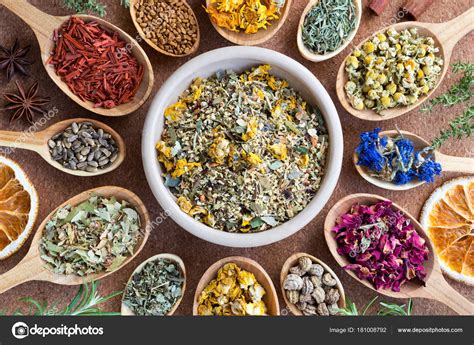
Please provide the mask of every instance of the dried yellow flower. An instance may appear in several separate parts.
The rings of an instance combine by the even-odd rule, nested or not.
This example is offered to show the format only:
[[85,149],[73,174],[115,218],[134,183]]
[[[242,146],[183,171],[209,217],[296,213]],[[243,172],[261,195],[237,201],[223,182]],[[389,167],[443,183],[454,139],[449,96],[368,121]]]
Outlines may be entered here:
[[187,105],[183,102],[179,101],[165,109],[164,116],[170,121],[178,121],[183,113],[187,108]]
[[176,163],[174,171],[171,174],[172,178],[176,178],[181,176],[187,172],[191,171],[194,167],[198,167],[202,164],[198,162],[190,162],[188,163],[186,159],[178,159]]
[[268,148],[274,157],[280,160],[285,160],[287,157],[287,148],[285,144],[281,143],[277,143],[277,144],[270,145]]
[[252,117],[248,123],[247,126],[246,132],[242,134],[242,140],[247,141],[253,138],[254,138],[257,133],[258,127],[258,123],[256,117]]

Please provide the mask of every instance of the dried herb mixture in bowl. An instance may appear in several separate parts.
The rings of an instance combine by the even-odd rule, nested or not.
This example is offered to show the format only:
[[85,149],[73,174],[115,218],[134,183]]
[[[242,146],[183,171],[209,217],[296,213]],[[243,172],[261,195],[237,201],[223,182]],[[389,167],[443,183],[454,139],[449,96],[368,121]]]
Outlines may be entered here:
[[177,203],[185,213],[213,228],[229,232],[249,233],[266,230],[288,221],[305,208],[315,195],[320,187],[325,170],[328,147],[328,135],[321,112],[309,104],[286,81],[271,74],[270,65],[261,65],[240,73],[229,71],[220,71],[206,79],[196,78],[176,102],[164,111],[165,123],[161,138],[156,145],[158,159],[163,167],[165,184],[177,199]]

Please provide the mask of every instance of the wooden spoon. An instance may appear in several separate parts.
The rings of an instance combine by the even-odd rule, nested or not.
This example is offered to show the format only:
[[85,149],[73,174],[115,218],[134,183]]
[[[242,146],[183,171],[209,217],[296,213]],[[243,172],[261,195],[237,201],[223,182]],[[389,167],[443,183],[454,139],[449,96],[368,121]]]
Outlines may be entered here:
[[280,275],[280,285],[282,294],[285,302],[292,314],[300,316],[304,315],[301,310],[296,307],[293,303],[290,303],[287,297],[286,291],[284,288],[284,282],[286,278],[289,273],[290,268],[298,265],[298,261],[300,257],[308,257],[315,263],[319,264],[324,268],[327,273],[328,271],[337,282],[336,287],[339,290],[340,296],[338,303],[339,308],[345,308],[346,305],[344,289],[339,279],[332,269],[322,261],[315,257],[309,254],[305,253],[296,253],[289,257],[285,262],[282,268]]
[[34,32],[37,38],[41,52],[41,56],[45,69],[50,77],[63,92],[79,105],[92,112],[106,116],[121,116],[126,115],[135,111],[146,101],[152,90],[154,79],[152,66],[145,52],[136,41],[124,31],[103,19],[89,15],[73,15],[88,21],[95,21],[110,31],[117,32],[122,40],[128,43],[133,54],[137,60],[144,68],[144,75],[140,85],[132,101],[120,105],[110,109],[99,107],[94,107],[93,102],[82,100],[72,92],[56,73],[53,65],[46,63],[56,43],[52,39],[54,30],[58,29],[71,17],[67,16],[58,17],[46,14],[30,4],[25,0],[0,0],[1,4],[20,17],[25,23],[29,25]]
[[[104,186],[80,193],[62,204],[55,210],[46,217],[39,227],[32,241],[31,247],[25,257],[13,268],[0,276],[0,294],[16,286],[29,281],[46,281],[62,285],[78,285],[87,282],[101,279],[117,271],[126,265],[138,255],[147,241],[149,234],[149,226],[150,222],[148,212],[145,206],[138,196],[126,189],[114,186]],[[45,267],[45,262],[40,258],[39,245],[46,225],[59,208],[69,205],[77,205],[90,198],[91,194],[96,194],[106,197],[114,197],[118,200],[125,200],[138,212],[141,222],[142,236],[137,244],[134,254],[126,259],[121,266],[109,272],[104,271],[99,273],[91,274],[84,277],[72,274],[57,274]]]
[[[176,302],[171,309],[165,316],[169,316],[173,315],[176,310],[181,302],[185,292],[186,284],[186,271],[185,266],[183,260],[178,256],[173,254],[163,253],[151,257],[141,263],[134,271],[130,277],[128,281],[126,286],[129,285],[134,275],[140,272],[144,267],[147,263],[155,261],[162,259],[166,259],[176,264],[178,267],[184,280],[182,287],[182,293],[180,298]],[[135,316],[134,312],[124,303],[125,291],[124,291],[122,299],[121,308],[121,316]]]
[[130,8],[130,14],[133,22],[138,32],[142,39],[146,42],[154,49],[160,53],[168,56],[175,57],[182,57],[187,56],[193,53],[198,49],[200,41],[200,31],[197,19],[194,12],[189,4],[184,0],[182,2],[191,12],[193,16],[196,23],[197,31],[197,37],[195,42],[192,48],[187,53],[181,54],[175,54],[162,49],[149,39],[147,37],[139,23],[137,21],[137,14],[135,6],[139,0],[131,0],[129,8]]
[[[292,0],[286,0],[284,5],[281,10],[280,16],[278,19],[270,21],[270,25],[267,25],[267,29],[260,29],[255,33],[251,34],[247,34],[242,31],[238,32],[231,31],[225,28],[220,27],[211,19],[212,24],[216,30],[222,37],[231,42],[238,45],[244,45],[248,46],[261,44],[265,42],[274,36],[283,25],[288,15],[291,6]],[[206,6],[216,6],[211,0],[206,0]]]
[[379,33],[384,33],[391,27],[399,31],[410,28],[417,28],[420,35],[433,37],[436,47],[440,48],[439,56],[443,58],[443,69],[434,88],[425,97],[421,97],[417,102],[411,105],[382,110],[380,115],[371,109],[357,110],[352,107],[345,91],[344,86],[347,81],[347,74],[345,70],[345,65],[347,57],[342,62],[338,72],[336,84],[336,91],[339,99],[342,105],[350,114],[363,120],[374,121],[378,121],[392,119],[402,115],[416,108],[429,98],[429,97],[440,84],[449,68],[449,62],[454,47],[458,41],[474,29],[474,7],[459,16],[447,22],[438,24],[432,23],[408,22],[402,22],[385,28],[372,35],[358,45],[359,49],[368,40]]
[[357,32],[360,24],[361,19],[362,9],[361,0],[354,0],[355,11],[356,19],[356,24],[354,29],[339,48],[332,52],[329,52],[325,54],[318,54],[311,51],[304,45],[302,37],[302,30],[304,22],[308,13],[320,0],[310,0],[307,5],[302,14],[298,26],[297,39],[297,43],[300,54],[306,59],[315,62],[320,62],[331,58],[337,55],[349,45],[353,39]]
[[[366,280],[359,279],[353,271],[347,270],[346,272],[355,279],[367,287],[383,295],[395,298],[424,298],[436,300],[448,306],[457,313],[463,315],[472,315],[474,312],[474,305],[449,285],[443,277],[439,264],[435,256],[433,247],[425,231],[415,218],[400,207],[399,205],[392,203],[393,208],[402,212],[414,225],[416,230],[421,237],[425,239],[429,251],[428,258],[424,265],[427,275],[425,279],[426,286],[414,281],[406,281],[400,288],[400,292],[395,292],[388,289],[382,289],[376,290],[371,283]],[[325,220],[324,229],[326,241],[330,251],[340,266],[342,267],[350,263],[346,257],[338,254],[337,251],[338,246],[332,231],[337,219],[342,215],[350,211],[351,207],[355,204],[373,205],[380,201],[386,201],[389,200],[377,195],[360,193],[348,195],[337,202],[330,210]]]
[[262,299],[265,303],[268,309],[268,315],[273,316],[278,316],[280,313],[278,298],[275,288],[271,279],[263,267],[253,260],[245,257],[237,256],[232,256],[220,260],[216,262],[207,269],[201,278],[197,286],[194,298],[193,309],[193,315],[198,315],[199,297],[201,293],[210,282],[214,279],[216,279],[218,270],[228,263],[234,263],[241,268],[254,274],[257,281],[262,285],[266,292]]
[[[433,153],[436,162],[440,163],[443,171],[450,172],[457,172],[474,174],[474,158],[460,157],[446,155],[435,150]],[[398,190],[396,191],[412,189],[426,183],[423,181],[415,180],[403,185],[398,185],[372,176],[370,171],[366,166],[357,165],[358,157],[354,151],[353,160],[356,169],[363,178],[375,186],[389,190]],[[427,141],[413,133],[405,131],[400,131],[393,130],[389,131],[380,132],[380,137],[386,136],[389,137],[395,137],[401,134],[412,141],[416,150],[420,150],[431,145]]]
[[[0,146],[10,147],[14,149],[18,148],[25,149],[37,152],[44,160],[57,169],[71,175],[85,177],[96,176],[108,173],[116,169],[124,161],[126,154],[126,150],[125,143],[121,136],[114,130],[110,127],[101,122],[95,120],[83,118],[76,118],[62,121],[55,124],[42,131],[36,132],[24,132],[0,131]],[[99,169],[95,172],[90,172],[79,170],[74,170],[65,168],[58,162],[53,160],[49,150],[48,141],[56,134],[62,132],[74,122],[90,122],[97,128],[101,128],[106,132],[110,134],[115,141],[119,151],[117,159],[108,167],[104,169]]]

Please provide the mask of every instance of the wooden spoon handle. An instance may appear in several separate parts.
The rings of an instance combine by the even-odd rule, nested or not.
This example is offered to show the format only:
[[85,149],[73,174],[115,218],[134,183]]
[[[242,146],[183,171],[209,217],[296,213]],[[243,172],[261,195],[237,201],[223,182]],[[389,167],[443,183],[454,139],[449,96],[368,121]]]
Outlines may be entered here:
[[0,3],[21,18],[24,22],[30,26],[35,33],[40,44],[41,49],[46,44],[52,35],[54,29],[58,28],[58,18],[47,14],[41,11],[34,6],[28,3],[27,0],[0,0]]
[[430,286],[423,289],[425,293],[422,297],[433,299],[438,301],[446,305],[460,315],[474,315],[474,304],[472,303],[466,298],[460,294],[445,281],[440,274],[440,278],[435,280]]
[[471,31],[474,30],[474,7],[472,7],[462,14],[455,18],[447,22],[439,24],[430,24],[429,27],[438,37],[443,46],[446,56],[449,58],[456,43]]
[[[21,132],[5,131],[0,131],[0,146],[5,146],[11,148],[11,152],[18,148],[22,149],[26,149],[34,151],[41,153],[45,148],[46,143],[42,135],[39,134],[42,132],[31,132],[25,131]],[[4,152],[7,150],[3,150]]]
[[47,280],[47,272],[45,268],[42,267],[43,263],[39,257],[32,257],[28,255],[13,268],[0,276],[0,294],[12,288],[25,282],[36,280]]
[[443,171],[466,173],[474,174],[474,158],[463,157],[459,157],[446,155],[436,152],[435,155],[436,161],[440,163]]

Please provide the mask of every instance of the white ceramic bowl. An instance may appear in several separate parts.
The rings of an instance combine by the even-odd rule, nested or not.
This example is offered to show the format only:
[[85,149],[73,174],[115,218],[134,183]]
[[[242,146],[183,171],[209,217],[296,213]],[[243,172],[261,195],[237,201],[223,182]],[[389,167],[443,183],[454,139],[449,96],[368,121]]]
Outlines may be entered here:
[[[340,121],[335,107],[328,93],[318,80],[311,72],[298,62],[280,53],[267,49],[256,47],[233,46],[214,50],[198,56],[187,62],[168,78],[155,97],[150,107],[144,127],[142,142],[142,153],[144,168],[149,185],[154,195],[162,207],[171,217],[180,226],[197,237],[216,244],[232,247],[255,247],[269,244],[283,239],[297,232],[310,222],[322,209],[330,197],[338,180],[341,168],[343,153],[343,139]],[[272,68],[271,73],[288,81],[290,86],[298,90],[309,103],[319,107],[324,117],[329,136],[329,154],[326,164],[326,171],[320,188],[315,196],[305,209],[292,219],[272,229],[257,233],[230,233],[214,229],[194,219],[182,211],[176,203],[176,199],[163,183],[162,172],[155,149],[155,144],[160,139],[164,124],[164,110],[170,105],[176,102],[179,96],[196,77],[208,77],[220,70],[230,69],[239,72],[256,65],[269,64]]]

